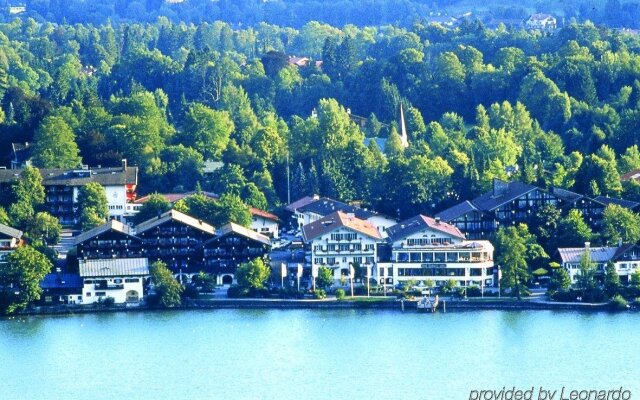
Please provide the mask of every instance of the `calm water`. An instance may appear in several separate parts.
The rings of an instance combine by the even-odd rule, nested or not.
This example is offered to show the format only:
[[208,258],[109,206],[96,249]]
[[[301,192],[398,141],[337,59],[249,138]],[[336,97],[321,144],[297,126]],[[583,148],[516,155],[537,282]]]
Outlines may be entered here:
[[640,314],[581,314],[562,312],[474,312],[431,315],[382,311],[321,310],[217,310],[205,311],[109,314],[0,320],[0,399],[345,399],[468,399],[471,389],[496,389],[504,386],[584,389],[626,387],[640,400],[640,350],[638,346]]

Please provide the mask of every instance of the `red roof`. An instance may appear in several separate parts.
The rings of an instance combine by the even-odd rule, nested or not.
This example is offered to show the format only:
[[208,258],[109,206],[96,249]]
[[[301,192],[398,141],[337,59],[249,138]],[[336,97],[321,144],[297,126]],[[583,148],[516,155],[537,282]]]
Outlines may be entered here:
[[302,227],[303,233],[303,237],[308,241],[312,240],[318,237],[342,227],[355,231],[376,239],[381,239],[382,237],[374,225],[368,221],[357,218],[351,214],[348,214],[341,211],[337,211],[321,219],[306,225]]
[[279,221],[279,218],[275,215],[266,211],[253,207],[250,207],[250,211],[253,216],[263,217],[263,218],[275,221]]
[[635,169],[621,176],[621,181],[636,180],[640,180],[640,169]]

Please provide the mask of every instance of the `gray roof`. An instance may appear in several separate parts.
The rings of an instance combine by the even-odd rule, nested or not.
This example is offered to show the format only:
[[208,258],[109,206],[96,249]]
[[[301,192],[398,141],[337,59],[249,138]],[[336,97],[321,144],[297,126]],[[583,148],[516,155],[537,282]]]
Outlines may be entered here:
[[21,239],[23,234],[23,232],[14,228],[8,226],[3,224],[0,224],[0,233],[17,239]]
[[216,237],[208,240],[205,244],[227,235],[231,233],[235,233],[248,238],[259,242],[269,246],[271,245],[270,238],[266,236],[237,224],[233,223],[229,223],[224,225],[216,230]]
[[468,213],[472,211],[479,211],[470,201],[465,201],[440,212],[434,216],[439,218],[445,222],[449,222]]
[[356,218],[363,219],[365,220],[376,215],[375,213],[364,209],[349,205],[345,203],[328,198],[324,197],[307,204],[297,209],[297,211],[302,213],[309,212],[323,216],[323,217],[334,213],[337,211],[341,211],[345,213],[350,213],[354,214]]
[[105,223],[88,231],[82,233],[75,238],[74,243],[75,246],[83,242],[101,234],[110,231],[116,231],[135,238],[141,240],[137,238],[133,235],[130,227],[126,225],[119,221],[113,219]]
[[[599,263],[605,263],[612,259],[616,253],[618,247],[590,247],[590,255],[592,262]],[[582,257],[586,250],[583,246],[583,248],[557,248],[563,263],[569,263],[573,264],[580,263]]]
[[122,258],[118,259],[107,259],[85,260],[79,260],[79,273],[81,277],[103,277],[126,276],[140,276],[149,275],[149,266],[147,258],[131,258],[127,259]]
[[586,196],[565,189],[559,188],[555,188],[555,187],[551,189],[551,193],[557,197],[562,200],[570,203],[581,199],[585,197]]
[[44,279],[38,285],[43,289],[81,289],[83,286],[83,282],[81,277],[77,274],[66,274],[52,273],[45,275]]
[[536,186],[517,181],[511,182],[507,182],[496,179],[494,179],[493,184],[494,185],[493,190],[478,197],[471,202],[479,209],[483,211],[492,211],[499,207],[516,199],[532,191],[540,189],[536,187]]
[[[43,185],[48,186],[82,186],[94,181],[104,186],[119,186],[128,184],[137,185],[137,181],[138,167],[127,167],[126,170],[121,167],[115,167],[113,168],[71,169],[40,169],[39,171],[43,178]],[[18,179],[23,169],[14,169],[12,170],[0,170],[0,183],[7,183],[12,182]]]
[[465,239],[465,237],[458,228],[445,222],[439,221],[429,217],[421,215],[419,215],[403,221],[387,229],[387,233],[391,241],[395,242],[413,234],[422,231],[426,229],[430,229],[442,232],[448,235],[462,239]]
[[202,231],[209,234],[214,235],[216,231],[214,227],[202,221],[181,212],[172,209],[157,217],[152,218],[137,225],[136,228],[136,234],[139,234],[171,220],[174,220]]
[[598,196],[594,198],[594,200],[604,204],[604,205],[615,204],[625,208],[632,209],[634,209],[640,205],[640,203],[632,201],[622,199],[612,198],[604,196]]

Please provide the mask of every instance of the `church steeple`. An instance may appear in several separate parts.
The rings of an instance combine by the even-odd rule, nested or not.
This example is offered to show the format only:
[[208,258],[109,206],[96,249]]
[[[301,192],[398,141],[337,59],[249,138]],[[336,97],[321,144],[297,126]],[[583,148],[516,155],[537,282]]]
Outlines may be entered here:
[[400,115],[401,135],[401,142],[403,147],[406,148],[408,147],[408,137],[405,122],[403,108],[402,103],[400,103]]

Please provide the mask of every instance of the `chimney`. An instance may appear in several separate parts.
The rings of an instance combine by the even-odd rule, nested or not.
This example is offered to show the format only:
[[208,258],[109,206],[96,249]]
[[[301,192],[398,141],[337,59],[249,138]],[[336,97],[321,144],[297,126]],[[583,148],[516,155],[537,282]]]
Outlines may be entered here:
[[493,196],[496,197],[502,195],[507,191],[509,184],[509,183],[496,178],[494,178],[493,181]]
[[623,243],[622,238],[619,238],[618,243],[618,247],[621,247]]
[[125,171],[126,173],[127,165],[127,159],[122,159],[122,165],[123,171]]
[[434,219],[436,224],[440,224],[441,219],[439,218],[441,217],[435,217]]
[[590,242],[585,242],[585,250],[590,250]]

